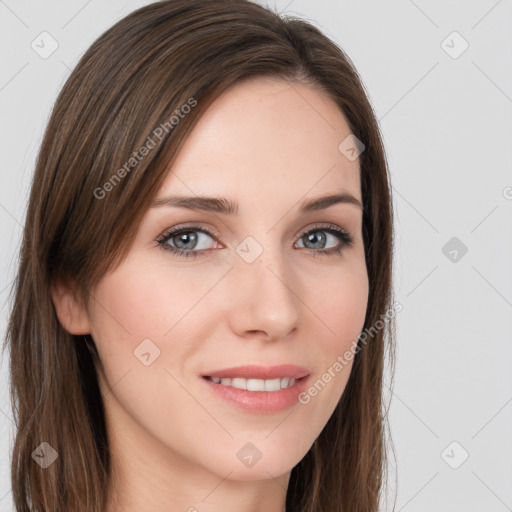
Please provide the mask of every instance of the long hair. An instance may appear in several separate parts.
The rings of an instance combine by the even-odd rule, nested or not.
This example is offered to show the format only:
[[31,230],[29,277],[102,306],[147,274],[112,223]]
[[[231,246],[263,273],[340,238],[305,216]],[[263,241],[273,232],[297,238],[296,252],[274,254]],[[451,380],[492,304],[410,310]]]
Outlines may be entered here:
[[[359,344],[347,386],[334,412],[307,454],[292,470],[286,500],[288,512],[377,512],[387,471],[388,421],[384,398],[384,372],[387,358],[394,378],[394,319],[389,317],[382,328],[374,327],[392,307],[392,255],[393,245],[391,188],[385,153],[377,121],[357,71],[345,52],[313,25],[298,18],[281,15],[249,0],[169,0],[152,3],[129,14],[101,35],[84,54],[60,91],[49,119],[37,159],[25,221],[17,273],[10,295],[10,312],[4,349],[9,347],[11,400],[16,428],[12,452],[11,481],[16,512],[105,512],[111,485],[111,464],[103,405],[97,379],[97,365],[101,364],[92,337],[72,335],[59,324],[49,287],[57,279],[73,283],[85,305],[94,286],[108,270],[115,269],[129,251],[140,222],[191,130],[211,103],[227,89],[244,80],[259,76],[276,77],[292,83],[306,84],[328,94],[344,114],[354,135],[366,146],[360,157],[361,191],[364,205],[363,236],[370,291],[364,329],[374,329],[371,338]],[[45,442],[59,454],[57,460],[45,469],[35,461]],[[151,133],[158,142],[143,159],[132,160],[134,151],[146,144]]]

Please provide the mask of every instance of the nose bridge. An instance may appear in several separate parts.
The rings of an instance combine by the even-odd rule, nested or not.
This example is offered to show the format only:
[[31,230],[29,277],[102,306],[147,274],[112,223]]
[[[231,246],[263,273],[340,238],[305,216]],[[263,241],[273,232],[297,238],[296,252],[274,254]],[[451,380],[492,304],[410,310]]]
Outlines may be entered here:
[[235,265],[235,281],[238,285],[235,292],[236,296],[232,304],[237,312],[233,318],[240,322],[237,328],[248,331],[263,331],[271,338],[285,337],[296,325],[299,315],[299,304],[293,286],[292,270],[281,245],[271,236],[266,236],[261,242],[252,236],[247,236],[236,248],[237,257]]

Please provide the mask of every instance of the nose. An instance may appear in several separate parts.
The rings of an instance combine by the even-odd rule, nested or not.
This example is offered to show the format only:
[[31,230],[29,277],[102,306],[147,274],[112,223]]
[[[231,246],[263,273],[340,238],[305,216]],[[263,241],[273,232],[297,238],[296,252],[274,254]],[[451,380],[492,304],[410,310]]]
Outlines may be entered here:
[[283,339],[290,335],[297,327],[301,305],[300,294],[297,289],[299,285],[292,275],[292,269],[284,262],[283,254],[276,250],[271,253],[266,248],[255,261],[249,263],[242,258],[237,259],[234,269],[230,273],[229,288],[229,319],[233,332],[243,337],[251,336],[271,340]]

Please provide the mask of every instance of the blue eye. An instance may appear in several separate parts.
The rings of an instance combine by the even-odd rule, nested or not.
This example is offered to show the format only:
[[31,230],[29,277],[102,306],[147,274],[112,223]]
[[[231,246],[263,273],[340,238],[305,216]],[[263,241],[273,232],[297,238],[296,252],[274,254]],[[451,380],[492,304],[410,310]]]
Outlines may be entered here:
[[[178,257],[192,257],[194,258],[199,255],[204,255],[204,251],[209,249],[207,248],[198,246],[204,245],[204,238],[213,237],[221,238],[218,234],[213,234],[206,230],[197,226],[193,226],[181,227],[179,226],[167,232],[163,235],[157,241],[163,249],[169,251],[174,255]],[[167,242],[173,242],[177,247],[170,244]]]
[[338,240],[338,245],[335,246],[328,249],[320,248],[317,250],[309,248],[311,250],[315,253],[320,253],[320,255],[341,254],[344,249],[353,246],[353,238],[347,231],[337,226],[332,225],[328,227],[316,228],[305,232],[301,237],[299,241],[303,241],[303,243],[310,243],[316,246],[325,244],[329,236]]
[[[177,257],[194,258],[198,256],[205,256],[207,251],[212,249],[204,246],[206,242],[208,246],[207,238],[215,239],[221,239],[220,235],[198,226],[192,225],[190,226],[178,226],[166,232],[156,240],[162,249],[171,252],[172,255]],[[352,246],[354,241],[352,237],[346,230],[335,225],[331,224],[327,226],[317,225],[302,234],[299,239],[303,246],[313,254],[318,255],[328,255],[341,254],[344,249]],[[328,240],[330,235],[339,241],[336,246],[326,249],[322,247]],[[313,244],[313,248],[305,247],[305,244]]]

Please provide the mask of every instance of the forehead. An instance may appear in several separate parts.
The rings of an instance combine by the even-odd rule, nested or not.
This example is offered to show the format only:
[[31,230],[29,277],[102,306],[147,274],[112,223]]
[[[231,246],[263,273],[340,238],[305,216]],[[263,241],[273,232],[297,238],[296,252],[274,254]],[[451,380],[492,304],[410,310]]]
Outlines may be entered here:
[[201,117],[186,141],[159,191],[158,198],[167,194],[206,195],[219,195],[235,197],[242,203],[296,202],[305,197],[334,192],[348,192],[361,201],[359,170],[359,159],[350,161],[339,151],[339,145],[351,132],[345,117],[334,101],[311,86],[286,82],[273,78],[258,77],[238,84],[222,94]]

